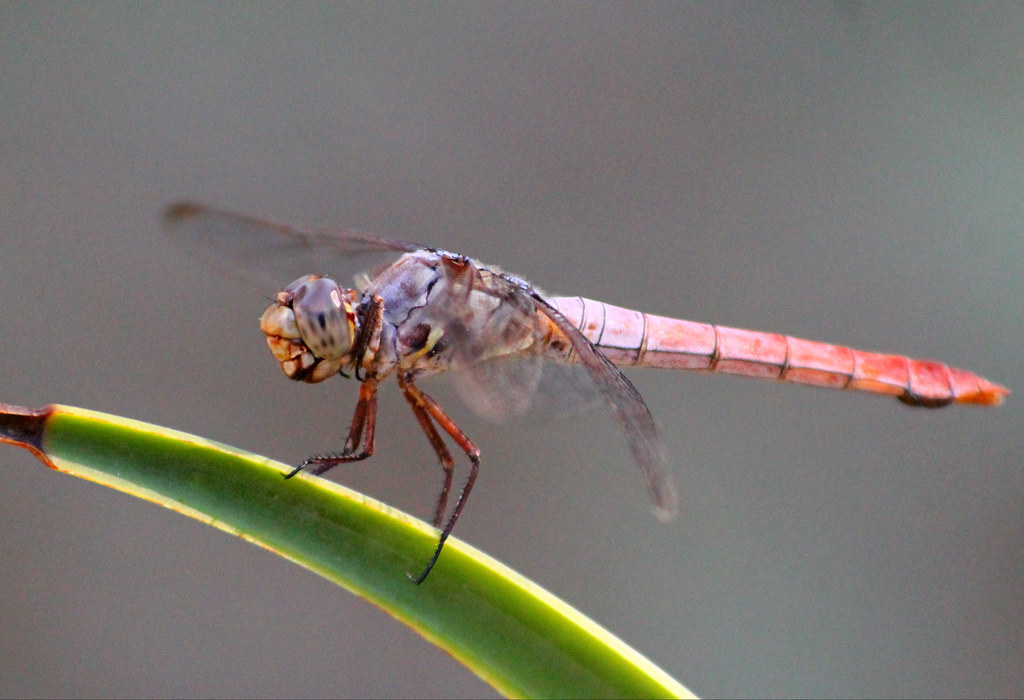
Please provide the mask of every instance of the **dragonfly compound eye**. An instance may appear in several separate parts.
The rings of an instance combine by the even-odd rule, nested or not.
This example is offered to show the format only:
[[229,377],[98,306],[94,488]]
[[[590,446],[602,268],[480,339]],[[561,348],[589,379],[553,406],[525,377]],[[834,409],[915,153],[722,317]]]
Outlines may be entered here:
[[315,276],[308,276],[298,279],[277,295],[275,301],[264,313],[261,319],[261,329],[267,337],[268,346],[284,372],[291,379],[314,383],[322,381],[338,373],[349,360],[348,354],[353,344],[356,330],[355,313],[348,294],[333,281]]
[[303,342],[315,357],[327,360],[336,360],[345,357],[353,346],[355,334],[355,312],[343,289],[332,280],[324,278],[307,278],[293,290],[292,300],[295,322]]

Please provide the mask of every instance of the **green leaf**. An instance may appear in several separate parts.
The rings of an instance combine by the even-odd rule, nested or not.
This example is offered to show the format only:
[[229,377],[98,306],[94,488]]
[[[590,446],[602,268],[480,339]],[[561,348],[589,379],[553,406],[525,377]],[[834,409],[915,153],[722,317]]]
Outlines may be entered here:
[[153,501],[260,545],[323,576],[380,607],[450,653],[504,695],[530,697],[690,697],[689,691],[615,636],[547,591],[454,537],[449,539],[435,569],[421,586],[411,583],[406,572],[418,572],[436,544],[436,529],[404,513],[324,479],[303,475],[284,480],[291,467],[253,454],[187,434],[131,420],[75,408],[55,406],[36,411],[0,404],[0,440],[26,447],[53,468]]

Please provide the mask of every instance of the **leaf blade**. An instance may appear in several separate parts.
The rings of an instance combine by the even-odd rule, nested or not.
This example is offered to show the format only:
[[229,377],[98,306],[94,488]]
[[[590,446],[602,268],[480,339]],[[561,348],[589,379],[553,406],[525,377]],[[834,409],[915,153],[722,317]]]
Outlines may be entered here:
[[553,595],[461,541],[450,539],[434,572],[422,586],[412,584],[404,573],[418,570],[435,545],[436,531],[426,523],[332,482],[304,475],[285,481],[289,466],[192,435],[74,407],[52,406],[42,412],[24,411],[24,421],[0,420],[0,440],[27,447],[54,468],[157,503],[251,541],[321,575],[377,605],[453,655],[501,693],[511,696],[689,697],[689,691],[632,648]]

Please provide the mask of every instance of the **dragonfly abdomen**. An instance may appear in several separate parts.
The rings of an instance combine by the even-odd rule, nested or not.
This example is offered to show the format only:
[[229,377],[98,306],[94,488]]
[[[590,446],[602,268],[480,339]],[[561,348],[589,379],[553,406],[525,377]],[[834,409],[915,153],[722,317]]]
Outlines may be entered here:
[[579,297],[558,297],[548,300],[616,365],[698,370],[764,378],[838,389],[850,389],[893,395],[908,404],[927,407],[940,407],[953,402],[998,405],[1010,391],[973,373],[931,360],[921,360],[895,355],[880,354],[777,334],[752,331],[651,315]]

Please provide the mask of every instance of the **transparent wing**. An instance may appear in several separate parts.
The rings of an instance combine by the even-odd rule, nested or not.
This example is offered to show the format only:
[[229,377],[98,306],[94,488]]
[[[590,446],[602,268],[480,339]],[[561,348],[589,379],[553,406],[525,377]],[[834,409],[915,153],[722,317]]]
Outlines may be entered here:
[[[548,399],[557,394],[555,411],[559,412],[577,402],[585,407],[599,397],[612,408],[614,416],[626,435],[631,452],[643,474],[658,516],[664,519],[673,518],[678,507],[678,496],[667,466],[666,452],[655,423],[642,397],[626,376],[572,324],[525,282],[503,275],[491,277],[487,285],[490,294],[502,301],[498,308],[521,324],[535,324],[537,311],[543,314],[561,330],[572,344],[582,372],[545,361],[535,352],[514,353],[485,360],[488,345],[501,346],[503,338],[490,338],[483,334],[466,343],[467,354],[452,366],[459,371],[454,379],[461,395],[468,405],[486,417],[497,418],[524,413],[537,392]],[[495,323],[492,327],[507,330],[510,326],[506,323]]]
[[581,365],[545,361],[537,354],[500,357],[448,373],[461,399],[477,414],[495,423],[506,423],[508,419],[528,414],[531,419],[543,420],[567,418],[605,406],[607,401],[588,371]]
[[164,213],[164,228],[170,238],[187,249],[199,259],[210,259],[221,270],[259,281],[273,281],[276,285],[310,273],[330,275],[345,283],[350,282],[352,274],[377,262],[365,255],[409,252],[425,247],[414,243],[373,236],[350,229],[326,230],[301,228],[225,211],[190,202],[178,202],[167,207]]
[[542,376],[543,363],[538,355],[523,355],[497,358],[479,363],[454,372],[451,380],[464,403],[480,416],[497,423],[503,423],[509,418],[523,415],[535,405],[545,409],[542,402],[533,400]]
[[650,411],[637,390],[621,371],[584,337],[580,331],[537,294],[532,297],[538,310],[549,318],[571,341],[578,359],[606,401],[611,407],[618,423],[625,433],[633,456],[642,471],[657,514],[662,519],[670,519],[676,515],[678,508],[678,495],[667,464],[666,451]]

